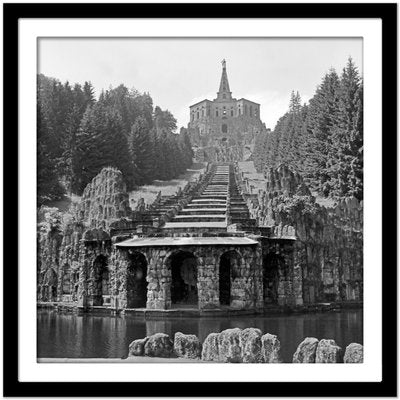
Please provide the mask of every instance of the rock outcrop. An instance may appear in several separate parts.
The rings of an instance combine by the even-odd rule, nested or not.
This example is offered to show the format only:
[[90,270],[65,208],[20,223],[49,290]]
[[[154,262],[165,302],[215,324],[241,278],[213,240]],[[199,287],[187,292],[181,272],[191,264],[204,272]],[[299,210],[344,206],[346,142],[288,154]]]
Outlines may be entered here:
[[219,360],[219,347],[218,340],[219,334],[217,333],[210,333],[206,338],[203,344],[202,348],[202,352],[201,359],[205,361],[214,361],[218,362]]
[[350,343],[346,348],[343,360],[345,364],[346,363],[363,363],[363,347],[361,344],[355,343]]
[[132,211],[129,205],[129,198],[124,180],[121,172],[114,168],[108,167],[102,169],[100,173],[88,184],[84,190],[81,200],[75,211],[77,221],[85,221],[88,227],[95,228],[104,228],[108,227],[109,223],[115,220],[125,217],[129,217]]
[[241,357],[241,362],[246,363],[257,363],[261,362],[262,358],[261,353],[261,341],[262,333],[259,329],[253,328],[246,328],[240,332],[239,340],[242,352]]
[[144,345],[144,355],[151,357],[165,357],[167,358],[173,356],[174,352],[174,345],[172,341],[168,335],[163,333],[156,333],[148,338],[148,339]]
[[201,357],[202,350],[202,346],[199,340],[196,335],[186,335],[180,332],[176,332],[174,339],[174,351],[177,356],[182,358],[197,359]]
[[302,279],[303,303],[326,302],[363,301],[363,203],[354,198],[345,198],[320,204],[307,188],[300,175],[284,164],[277,168],[270,168],[265,172],[266,184],[265,189],[259,191],[258,196],[248,194],[247,202],[252,218],[256,219],[259,226],[270,227],[273,231],[275,237],[286,236],[296,238],[294,257],[295,261],[303,270]]
[[148,340],[148,337],[145,337],[145,338],[132,341],[129,346],[129,351],[128,356],[144,356],[144,347]]
[[218,336],[219,360],[220,362],[239,363],[242,361],[242,352],[240,339],[241,331],[238,327],[233,329],[227,329],[221,332]]
[[318,339],[311,337],[307,337],[299,344],[295,353],[293,356],[293,363],[315,363],[317,347],[319,342]]
[[343,359],[343,355],[341,347],[337,345],[335,341],[330,339],[322,339],[318,344],[316,352],[316,356],[315,361],[317,363],[340,363]]
[[281,363],[280,346],[280,342],[276,335],[274,335],[267,333],[261,337],[261,346],[262,344],[261,350],[262,362],[267,363]]

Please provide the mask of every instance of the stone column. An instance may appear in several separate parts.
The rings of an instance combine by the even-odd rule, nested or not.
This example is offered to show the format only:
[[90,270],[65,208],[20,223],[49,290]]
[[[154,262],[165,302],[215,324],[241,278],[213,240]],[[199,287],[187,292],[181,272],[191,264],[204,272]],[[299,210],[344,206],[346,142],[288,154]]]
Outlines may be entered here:
[[212,248],[208,248],[199,250],[197,259],[198,273],[197,277],[198,281],[197,283],[198,291],[198,303],[199,309],[212,308],[219,308],[220,305],[219,300],[219,261],[220,251]]
[[172,279],[167,252],[165,249],[154,248],[148,251],[147,280],[148,284],[147,289],[147,301],[146,308],[151,309],[167,309],[171,308],[171,283]]
[[302,277],[303,273],[301,264],[302,260],[302,255],[303,251],[301,247],[295,244],[293,247],[293,264],[294,262],[293,271],[293,287],[294,303],[297,307],[303,305],[303,281]]
[[110,279],[111,289],[111,307],[115,309],[116,311],[127,307],[127,270],[129,262],[128,257],[128,250],[119,249],[115,249],[112,255],[110,260],[109,269],[111,273]]
[[87,299],[88,297],[88,282],[89,274],[88,276],[89,266],[91,261],[90,253],[84,243],[82,241],[81,246],[81,256],[79,262],[80,266],[79,271],[78,296],[78,307],[82,308],[86,308],[88,305]]
[[254,298],[254,307],[258,309],[264,307],[264,303],[263,280],[263,265],[262,248],[260,243],[255,249],[254,253],[253,262],[253,276]]

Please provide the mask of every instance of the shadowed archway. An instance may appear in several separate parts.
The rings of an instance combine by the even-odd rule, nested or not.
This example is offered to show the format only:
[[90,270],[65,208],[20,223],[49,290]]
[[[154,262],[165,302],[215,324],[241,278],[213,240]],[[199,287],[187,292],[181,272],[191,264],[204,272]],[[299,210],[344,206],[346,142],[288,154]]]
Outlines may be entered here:
[[232,284],[236,277],[241,260],[240,254],[233,250],[223,253],[220,259],[219,270],[219,294],[220,304],[227,306],[231,305],[232,298],[231,287],[232,289]]
[[167,262],[171,271],[171,303],[173,307],[182,306],[198,306],[197,270],[197,260],[193,253],[186,251],[179,251],[174,253],[168,258]]
[[145,308],[147,301],[147,261],[145,256],[141,252],[134,251],[129,254],[129,264],[127,270],[127,308]]
[[100,255],[95,258],[93,265],[92,271],[93,277],[92,300],[92,306],[101,306],[110,304],[110,298],[109,275],[107,256]]
[[269,253],[263,260],[263,292],[264,304],[278,304],[279,293],[278,290],[279,286],[280,274],[284,273],[285,269],[285,265],[284,258],[277,254],[273,253]]

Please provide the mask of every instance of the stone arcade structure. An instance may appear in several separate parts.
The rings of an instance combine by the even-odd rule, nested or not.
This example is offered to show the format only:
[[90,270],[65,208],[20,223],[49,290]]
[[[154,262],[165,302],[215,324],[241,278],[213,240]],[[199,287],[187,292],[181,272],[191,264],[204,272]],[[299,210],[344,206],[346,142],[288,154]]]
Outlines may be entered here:
[[301,272],[295,262],[292,250],[295,239],[293,230],[287,228],[281,237],[272,237],[273,230],[266,228],[258,228],[250,216],[246,203],[238,189],[233,164],[209,164],[206,173],[195,182],[190,183],[174,196],[157,198],[153,206],[142,212],[129,210],[124,184],[120,172],[112,169],[104,169],[87,188],[73,220],[63,230],[51,228],[41,235],[39,243],[40,257],[38,276],[39,282],[38,298],[42,302],[56,302],[61,304],[86,308],[105,307],[114,310],[128,309],[167,310],[176,308],[206,310],[260,310],[269,305],[299,305],[303,304],[302,295]]
[[[54,221],[42,229],[39,238],[38,289],[38,303],[78,309],[101,309],[117,312],[121,310],[132,313],[165,312],[176,310],[204,315],[232,312],[261,312],[270,308],[307,306],[324,301],[361,300],[360,291],[355,294],[341,290],[346,278],[341,270],[333,266],[327,276],[327,287],[324,286],[324,276],[317,277],[318,271],[314,271],[312,287],[309,282],[307,261],[304,257],[304,244],[298,241],[292,226],[264,226],[250,216],[248,205],[251,198],[238,188],[239,174],[232,163],[219,164],[208,164],[206,171],[198,180],[189,183],[174,196],[159,196],[150,207],[137,206],[140,210],[130,210],[124,182],[119,171],[109,168],[103,170],[86,189],[80,204],[76,208],[72,219],[63,224]],[[357,265],[350,266],[350,282],[353,288],[359,280]],[[322,263],[323,272],[336,258],[328,254],[329,259],[313,260]],[[323,253],[314,249],[323,257]]]
[[260,119],[260,104],[254,102],[244,98],[238,99],[232,97],[228,80],[225,59],[222,62],[222,74],[219,89],[217,93],[217,97],[212,101],[205,99],[197,103],[190,106],[190,121],[188,125],[188,130],[192,143],[197,147],[196,158],[208,161],[240,161],[243,157],[243,146],[251,144],[254,140],[255,136],[266,128]]

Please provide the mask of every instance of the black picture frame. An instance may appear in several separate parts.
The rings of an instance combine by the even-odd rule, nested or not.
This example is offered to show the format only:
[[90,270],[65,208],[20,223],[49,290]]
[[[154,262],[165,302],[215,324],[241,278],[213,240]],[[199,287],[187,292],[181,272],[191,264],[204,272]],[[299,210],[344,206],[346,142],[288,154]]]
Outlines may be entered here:
[[[214,396],[244,397],[253,396],[263,397],[276,396],[375,396],[397,396],[397,307],[396,303],[397,273],[395,265],[397,234],[396,230],[397,182],[396,164],[397,158],[397,95],[397,4],[228,4],[182,4],[22,4],[11,3],[3,5],[4,87],[3,173],[4,191],[4,224],[3,228],[4,246],[3,270],[4,274],[4,345],[4,396],[19,397],[41,396],[45,397],[70,396],[110,397],[121,396]],[[376,240],[382,240],[383,323],[382,328],[382,382],[289,382],[258,383],[242,382],[228,383],[224,382],[186,383],[180,382],[122,383],[112,382],[19,382],[18,375],[18,254],[23,249],[18,241],[18,223],[24,223],[18,219],[18,95],[18,19],[23,18],[126,18],[133,17],[138,18],[318,18],[378,18],[382,20],[382,79],[383,185],[383,204],[382,227],[383,237]]]

